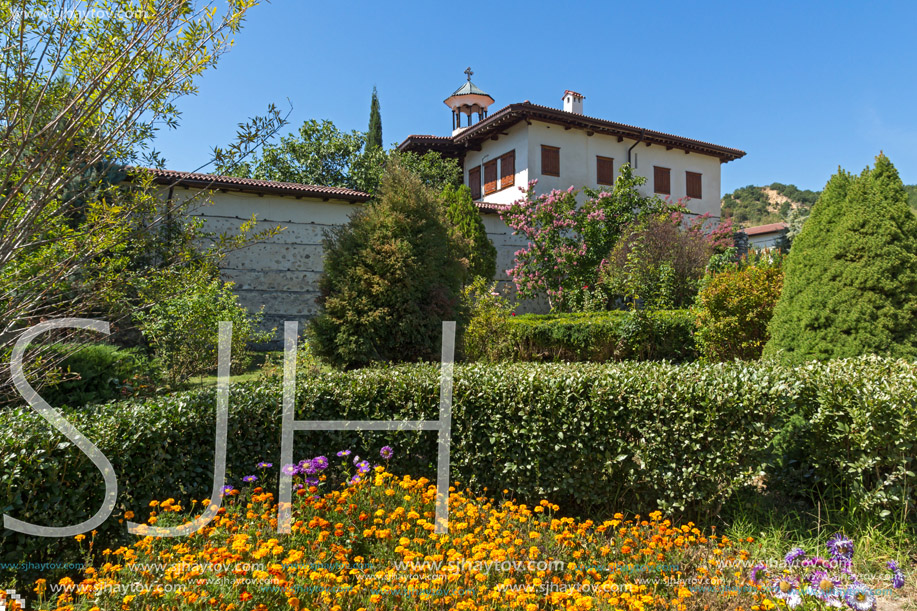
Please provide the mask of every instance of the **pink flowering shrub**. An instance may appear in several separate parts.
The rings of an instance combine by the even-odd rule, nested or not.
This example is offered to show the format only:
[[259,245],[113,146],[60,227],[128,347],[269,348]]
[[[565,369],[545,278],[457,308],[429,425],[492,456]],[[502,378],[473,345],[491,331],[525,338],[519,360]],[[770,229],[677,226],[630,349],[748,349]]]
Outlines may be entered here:
[[627,224],[652,214],[669,210],[669,204],[660,198],[642,196],[636,188],[645,183],[646,178],[633,175],[629,167],[624,165],[611,191],[584,189],[585,201],[579,206],[576,199],[577,193],[572,186],[565,191],[556,190],[540,195],[534,194],[535,180],[530,182],[523,197],[512,204],[501,216],[514,233],[526,236],[529,244],[515,253],[515,265],[506,272],[514,282],[521,298],[533,298],[540,295],[546,295],[553,310],[571,310],[574,295],[597,282],[603,261],[615,245]]

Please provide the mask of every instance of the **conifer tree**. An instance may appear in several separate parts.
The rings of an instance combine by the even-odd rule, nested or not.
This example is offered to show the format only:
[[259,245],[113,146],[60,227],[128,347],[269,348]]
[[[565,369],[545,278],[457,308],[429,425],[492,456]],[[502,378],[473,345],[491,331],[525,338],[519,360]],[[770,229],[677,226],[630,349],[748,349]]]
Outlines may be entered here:
[[324,272],[319,282],[321,312],[311,323],[310,331],[316,353],[338,366],[349,367],[384,361],[393,362],[439,359],[441,338],[441,321],[460,319],[460,289],[465,270],[460,260],[458,247],[449,229],[444,207],[437,193],[426,187],[416,175],[395,161],[387,165],[378,198],[352,217],[350,224],[335,228],[325,240]]
[[380,105],[376,88],[374,85],[372,95],[369,124],[366,147],[367,151],[382,147],[382,127],[380,109]]
[[917,220],[908,208],[906,192],[896,170],[887,157],[880,153],[873,169],[868,168],[856,178],[841,170],[831,178],[794,243],[786,261],[786,281],[770,325],[771,338],[764,353],[795,364],[810,359],[840,358],[870,353],[909,357],[917,356]]
[[445,202],[447,215],[452,226],[459,235],[459,240],[467,252],[464,253],[468,266],[468,285],[477,277],[482,277],[488,283],[492,281],[496,273],[496,248],[487,236],[486,229],[480,215],[473,202],[469,188],[464,185],[457,187],[448,184],[443,190],[442,195]]

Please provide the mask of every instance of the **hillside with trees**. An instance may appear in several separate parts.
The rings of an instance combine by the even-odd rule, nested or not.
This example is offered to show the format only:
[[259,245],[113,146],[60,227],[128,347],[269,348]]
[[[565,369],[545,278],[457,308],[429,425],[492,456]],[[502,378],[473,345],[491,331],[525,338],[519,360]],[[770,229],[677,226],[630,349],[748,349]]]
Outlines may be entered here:
[[[803,190],[794,185],[776,182],[766,186],[746,186],[724,195],[721,202],[723,218],[732,218],[735,225],[741,227],[750,227],[769,223],[784,222],[792,223],[807,216],[812,206],[820,195],[820,191]],[[913,212],[917,213],[917,185],[904,186],[908,196],[908,203]]]
[[757,186],[751,185],[737,189],[731,193],[724,195],[722,201],[722,214],[724,218],[732,218],[736,225],[746,227],[789,220],[791,213],[806,215],[819,196],[820,192],[800,189],[794,185],[775,182],[767,186]]

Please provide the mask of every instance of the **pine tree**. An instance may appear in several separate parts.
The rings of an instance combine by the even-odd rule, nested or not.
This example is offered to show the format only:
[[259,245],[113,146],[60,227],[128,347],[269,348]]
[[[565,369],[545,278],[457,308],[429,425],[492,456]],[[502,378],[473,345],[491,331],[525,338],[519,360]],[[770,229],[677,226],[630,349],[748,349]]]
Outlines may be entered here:
[[464,256],[467,260],[468,268],[468,285],[477,277],[483,277],[486,282],[492,282],[496,273],[496,260],[497,252],[492,242],[487,236],[486,229],[480,215],[473,202],[469,188],[463,185],[458,187],[447,185],[443,190],[442,195],[446,205],[447,215],[452,226],[459,235],[459,239],[465,251]]
[[380,105],[377,92],[375,85],[372,94],[370,114],[369,124],[366,147],[367,151],[382,147],[382,126],[380,110]]
[[908,208],[906,192],[896,170],[886,156],[880,154],[873,169],[868,168],[856,178],[841,170],[831,178],[794,243],[786,261],[786,281],[770,325],[771,338],[764,355],[775,355],[790,364],[810,359],[839,358],[871,353],[910,357],[917,356],[917,220]]

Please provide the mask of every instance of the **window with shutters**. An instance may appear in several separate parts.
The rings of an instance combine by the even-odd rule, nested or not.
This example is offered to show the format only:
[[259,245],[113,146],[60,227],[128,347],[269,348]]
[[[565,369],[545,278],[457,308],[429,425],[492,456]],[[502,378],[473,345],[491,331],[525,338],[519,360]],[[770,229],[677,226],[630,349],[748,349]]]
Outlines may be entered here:
[[514,185],[515,171],[515,151],[514,150],[505,154],[499,158],[500,162],[500,189],[502,189]]
[[601,185],[614,185],[614,176],[613,159],[601,156],[597,156],[597,183]]
[[559,153],[560,149],[557,147],[542,145],[541,148],[541,174],[549,176],[560,176],[560,160]]
[[481,166],[477,166],[470,169],[468,182],[471,194],[473,200],[479,200],[481,197]]
[[654,193],[669,195],[671,194],[670,173],[670,169],[658,166],[654,166]]
[[486,195],[495,192],[497,189],[497,159],[484,163],[484,194]]
[[702,174],[688,171],[686,173],[686,193],[687,197],[695,199],[702,199]]

